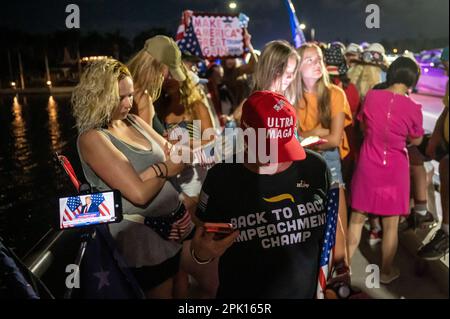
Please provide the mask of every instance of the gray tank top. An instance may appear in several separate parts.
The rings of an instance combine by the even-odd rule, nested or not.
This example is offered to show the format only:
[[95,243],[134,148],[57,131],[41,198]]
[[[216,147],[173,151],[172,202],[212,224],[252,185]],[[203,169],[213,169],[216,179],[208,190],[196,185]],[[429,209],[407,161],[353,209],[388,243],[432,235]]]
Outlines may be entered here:
[[[130,267],[139,267],[159,264],[172,257],[180,250],[181,246],[178,242],[165,240],[149,227],[143,224],[132,222],[124,219],[122,222],[110,224],[109,227],[112,235],[115,239],[119,250],[123,255],[127,261]],[[164,154],[162,149],[135,120],[134,115],[128,115],[126,120],[140,133],[148,140],[152,147],[150,151],[137,148],[119,139],[113,135],[106,129],[99,129],[111,142],[115,147],[125,155],[138,174],[153,164],[164,161]],[[138,214],[144,216],[160,216],[169,215],[176,211],[181,205],[178,192],[170,181],[166,181],[159,193],[153,199],[147,206],[137,206],[126,199],[122,198],[123,214]],[[112,189],[83,161],[77,141],[78,152],[86,180],[94,187],[101,191]]]

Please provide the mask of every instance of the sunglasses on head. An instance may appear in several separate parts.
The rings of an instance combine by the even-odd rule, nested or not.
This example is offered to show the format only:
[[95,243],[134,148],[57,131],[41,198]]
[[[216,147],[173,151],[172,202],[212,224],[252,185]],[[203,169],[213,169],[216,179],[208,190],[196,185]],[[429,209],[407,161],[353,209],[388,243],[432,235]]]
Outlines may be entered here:
[[366,51],[362,53],[362,60],[367,63],[376,63],[383,62],[384,58],[382,54],[378,52],[374,51]]

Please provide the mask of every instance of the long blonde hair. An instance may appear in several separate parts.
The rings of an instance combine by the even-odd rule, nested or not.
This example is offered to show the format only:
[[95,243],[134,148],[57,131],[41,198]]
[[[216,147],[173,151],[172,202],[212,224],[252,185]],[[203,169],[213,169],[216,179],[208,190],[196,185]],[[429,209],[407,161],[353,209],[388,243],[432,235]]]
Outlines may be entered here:
[[[318,115],[318,119],[323,128],[330,128],[331,122],[331,109],[330,105],[331,93],[331,84],[329,78],[328,72],[326,69],[325,64],[323,60],[323,54],[321,48],[315,44],[311,43],[307,43],[298,48],[298,52],[302,61],[306,50],[312,48],[316,50],[320,57],[321,61],[322,77],[318,80],[317,85],[317,95]],[[308,107],[307,102],[305,98],[305,86],[302,78],[301,93],[301,97],[304,101],[306,106],[306,112],[308,111]]]
[[161,94],[161,90],[164,79],[163,72],[164,68],[164,64],[159,62],[151,55],[144,49],[142,49],[133,57],[127,62],[127,66],[131,73],[135,87],[135,88],[141,92],[147,91],[153,102],[157,100]]
[[119,61],[108,57],[107,59],[93,62],[87,65],[81,76],[79,84],[75,88],[71,96],[72,111],[79,133],[92,129],[100,128],[105,126],[111,121],[111,117],[114,111],[120,103],[120,99],[118,83],[122,79],[131,75],[127,67]]
[[368,91],[374,87],[377,84],[381,82],[381,77],[382,69],[378,66],[366,64],[362,66],[362,69],[360,75],[357,80],[355,84],[362,100],[364,99]]
[[300,63],[300,57],[296,51],[287,41],[281,40],[276,40],[267,43],[264,47],[256,67],[254,76],[255,82],[254,91],[265,90],[269,90],[273,84],[286,70],[289,58],[294,57],[296,60],[296,67],[294,71],[294,79],[286,90],[282,93],[280,87],[278,93],[283,94],[292,104],[296,104],[298,98],[298,94],[300,90],[300,83],[297,70],[298,70]]
[[180,83],[180,101],[190,115],[194,116],[193,107],[195,102],[203,102],[203,96],[200,89],[198,88],[196,83],[194,83],[190,75],[186,66],[182,62],[181,69],[185,76],[185,80]]

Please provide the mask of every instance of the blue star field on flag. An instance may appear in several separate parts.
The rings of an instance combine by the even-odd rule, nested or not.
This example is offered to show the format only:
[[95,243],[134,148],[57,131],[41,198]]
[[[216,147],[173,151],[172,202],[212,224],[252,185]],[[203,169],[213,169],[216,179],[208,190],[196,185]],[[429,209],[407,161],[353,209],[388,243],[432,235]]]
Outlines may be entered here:
[[67,203],[67,207],[69,208],[70,212],[75,212],[80,205],[81,205],[81,201],[78,195],[74,197],[69,197]]
[[335,244],[337,219],[338,217],[339,192],[339,188],[332,188],[329,192],[328,196],[327,213],[327,218],[326,225],[325,234],[321,256],[320,261],[320,266],[322,267],[328,264],[331,250],[332,250]]
[[193,27],[192,20],[185,32],[184,37],[184,38],[179,41],[178,44],[179,47],[181,52],[188,52],[193,55],[199,57],[203,58],[203,56],[200,45],[199,43]]
[[92,204],[98,206],[105,200],[104,195],[102,193],[98,193],[96,194],[92,194],[91,196]]

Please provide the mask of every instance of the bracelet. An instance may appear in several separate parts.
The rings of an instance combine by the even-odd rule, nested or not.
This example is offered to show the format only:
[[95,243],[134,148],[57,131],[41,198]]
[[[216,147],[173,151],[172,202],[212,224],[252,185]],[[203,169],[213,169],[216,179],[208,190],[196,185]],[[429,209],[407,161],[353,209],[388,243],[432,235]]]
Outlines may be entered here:
[[158,173],[155,167],[154,166],[153,164],[151,167],[154,171],[157,178],[158,177]]
[[166,174],[164,174],[162,169],[161,168],[159,164],[161,164],[165,165],[165,163],[159,163],[154,165],[157,167],[158,167],[159,173],[158,177],[160,178],[167,179],[167,168],[166,170]]
[[156,176],[157,177],[159,178],[162,177],[162,172],[160,168],[157,164],[153,164],[152,167],[155,170]]
[[166,163],[165,162],[161,162],[161,164],[165,167],[166,173],[164,177],[164,178],[168,178],[168,167]]
[[211,258],[205,261],[200,260],[195,254],[195,252],[193,248],[192,249],[192,246],[190,251],[192,259],[198,264],[201,265],[203,265],[211,263],[214,259],[215,258]]

